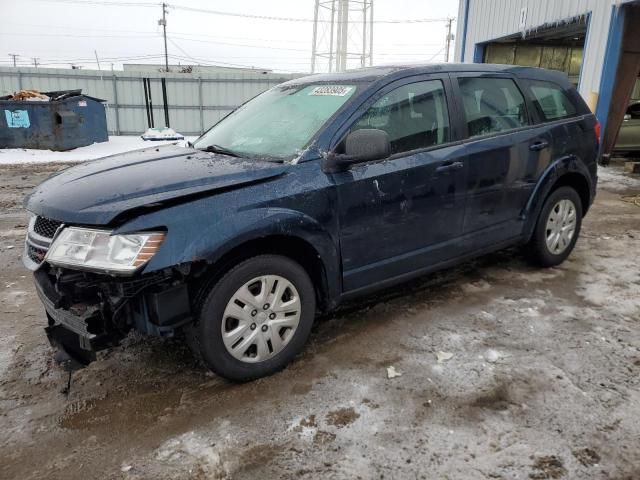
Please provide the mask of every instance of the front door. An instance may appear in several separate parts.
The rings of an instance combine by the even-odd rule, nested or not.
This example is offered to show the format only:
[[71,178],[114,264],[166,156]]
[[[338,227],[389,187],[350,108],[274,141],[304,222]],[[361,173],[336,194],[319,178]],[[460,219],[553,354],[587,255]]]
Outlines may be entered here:
[[353,166],[349,171],[333,174],[339,203],[340,237],[345,291],[353,291],[404,275],[441,262],[456,255],[459,250],[456,241],[461,233],[465,198],[465,165],[458,157],[460,146],[452,141],[447,98],[444,87],[449,78],[429,76],[420,81],[397,82],[384,89],[362,108],[350,131],[362,128],[375,128],[384,130],[390,135],[392,156],[386,160]]

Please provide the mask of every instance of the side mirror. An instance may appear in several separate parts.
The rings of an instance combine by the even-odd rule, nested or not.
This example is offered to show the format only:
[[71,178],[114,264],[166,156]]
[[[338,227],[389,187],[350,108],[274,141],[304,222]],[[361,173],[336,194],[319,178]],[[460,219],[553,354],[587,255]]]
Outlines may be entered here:
[[390,140],[389,135],[385,131],[377,129],[362,129],[351,132],[345,139],[345,154],[329,153],[324,162],[324,170],[328,173],[333,173],[347,170],[353,164],[361,163],[383,159],[389,157],[391,153]]

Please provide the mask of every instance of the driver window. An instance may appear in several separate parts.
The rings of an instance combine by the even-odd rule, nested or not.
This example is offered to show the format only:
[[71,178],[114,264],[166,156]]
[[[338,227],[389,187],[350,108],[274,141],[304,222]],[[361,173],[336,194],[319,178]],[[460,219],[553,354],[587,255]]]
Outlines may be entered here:
[[404,85],[384,95],[365,113],[351,130],[366,129],[378,129],[386,131],[390,138],[392,154],[426,148],[445,143],[449,141],[449,121],[443,83],[438,80],[432,80]]

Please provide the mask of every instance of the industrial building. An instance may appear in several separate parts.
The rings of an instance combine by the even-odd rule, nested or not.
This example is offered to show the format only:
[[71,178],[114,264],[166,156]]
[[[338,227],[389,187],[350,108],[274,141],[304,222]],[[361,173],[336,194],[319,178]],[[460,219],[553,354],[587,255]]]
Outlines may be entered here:
[[500,63],[542,67],[564,71],[569,76],[598,118],[602,126],[603,157],[606,162],[615,143],[627,106],[632,98],[640,98],[640,0],[460,0],[455,51],[456,62]]

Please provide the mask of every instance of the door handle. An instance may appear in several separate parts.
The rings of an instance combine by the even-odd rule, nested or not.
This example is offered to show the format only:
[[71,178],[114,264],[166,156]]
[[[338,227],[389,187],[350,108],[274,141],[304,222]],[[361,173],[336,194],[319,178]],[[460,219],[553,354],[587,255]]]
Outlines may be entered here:
[[541,140],[543,141],[538,141],[530,145],[529,148],[532,151],[540,151],[549,147],[549,143],[547,141]]
[[448,162],[436,168],[435,171],[438,173],[456,170],[462,169],[464,165],[462,162],[456,161],[454,162]]

